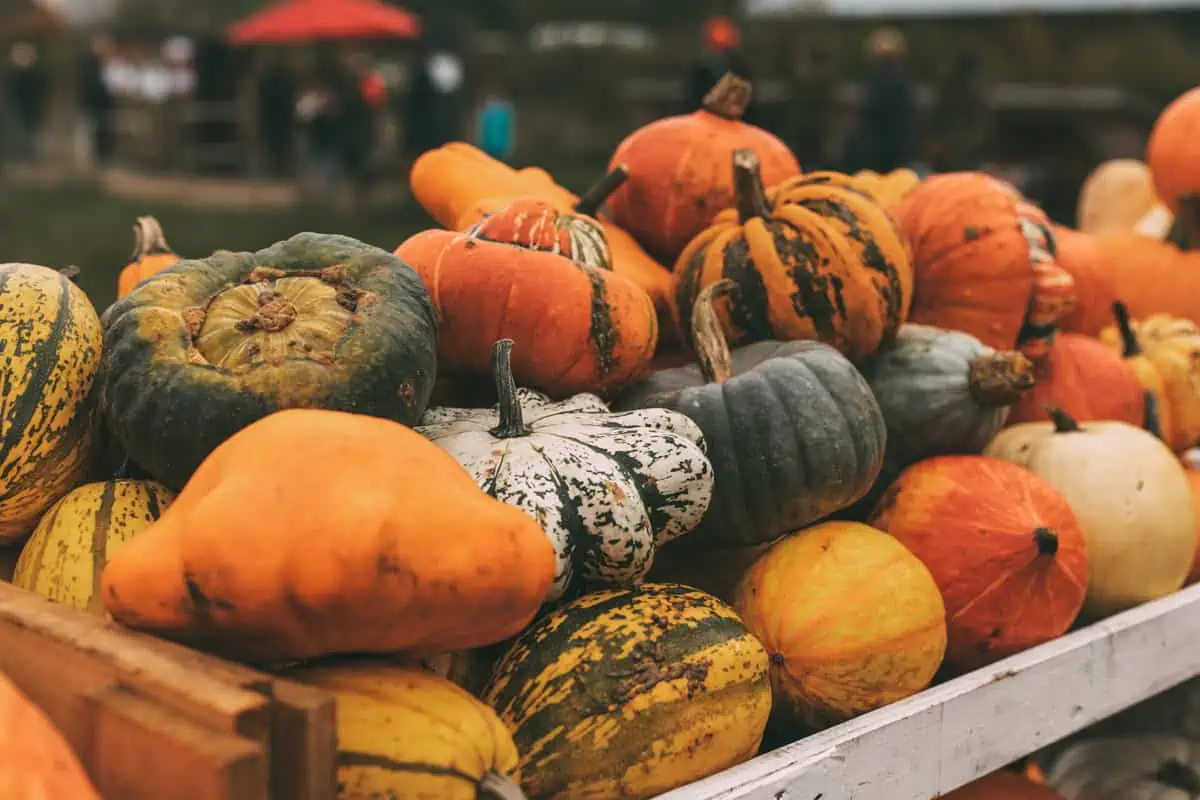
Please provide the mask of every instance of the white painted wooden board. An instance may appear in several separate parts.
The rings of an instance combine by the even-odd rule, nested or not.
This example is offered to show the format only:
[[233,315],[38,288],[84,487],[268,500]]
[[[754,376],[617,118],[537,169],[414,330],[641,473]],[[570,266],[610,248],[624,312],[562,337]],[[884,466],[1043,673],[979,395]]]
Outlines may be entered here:
[[715,776],[659,796],[663,800],[930,800],[1200,674],[1200,589],[1198,585],[1079,630],[1071,634],[767,754]]

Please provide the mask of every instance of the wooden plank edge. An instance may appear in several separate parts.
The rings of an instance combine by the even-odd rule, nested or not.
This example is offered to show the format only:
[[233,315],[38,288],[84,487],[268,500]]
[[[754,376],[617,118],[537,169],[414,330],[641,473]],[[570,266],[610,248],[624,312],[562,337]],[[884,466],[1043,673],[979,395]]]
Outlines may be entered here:
[[1200,584],[1123,613],[759,757],[701,781],[658,796],[662,800],[930,800],[1200,674]]

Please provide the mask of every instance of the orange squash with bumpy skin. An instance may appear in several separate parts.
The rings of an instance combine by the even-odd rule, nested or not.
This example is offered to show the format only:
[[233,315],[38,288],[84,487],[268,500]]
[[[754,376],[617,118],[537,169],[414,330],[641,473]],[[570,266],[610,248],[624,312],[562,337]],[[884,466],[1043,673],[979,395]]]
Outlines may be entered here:
[[612,221],[634,235],[661,263],[673,263],[689,242],[707,227],[719,212],[734,205],[734,185],[730,165],[735,150],[751,149],[762,163],[762,180],[769,186],[800,174],[800,166],[787,146],[771,133],[740,120],[750,98],[751,85],[731,74],[725,76],[705,98],[703,107],[694,113],[657,120],[628,135],[617,147],[609,166],[627,165],[632,176],[609,200]]
[[[479,230],[470,235],[430,229],[409,238],[395,253],[413,267],[425,283],[439,317],[438,368],[468,374],[490,374],[493,342],[502,339],[514,339],[513,373],[519,385],[538,389],[558,399],[581,392],[608,393],[632,382],[647,372],[657,343],[657,319],[652,301],[636,284],[605,268],[575,261],[554,251],[552,244],[538,241],[536,250],[527,230],[512,239],[513,227],[500,228],[509,219],[505,213],[483,221]],[[520,200],[523,212],[545,214],[538,226],[552,229],[559,214],[546,200]],[[494,219],[508,241],[489,241],[489,225]],[[596,241],[584,238],[590,248]]]
[[22,694],[13,683],[0,672],[0,798],[7,800],[101,800],[100,795],[91,784],[77,757],[63,737],[41,710]]
[[137,217],[134,227],[136,244],[132,259],[119,274],[117,298],[127,296],[139,282],[179,262],[181,258],[168,245],[161,227],[157,220],[151,216]]
[[122,624],[242,659],[281,661],[345,652],[398,652],[427,655],[477,647],[506,639],[527,625],[547,595],[555,570],[555,552],[538,524],[523,512],[489,497],[451,456],[404,425],[372,417],[319,410],[300,409],[277,412],[249,426],[220,445],[203,463],[162,517],[113,556],[102,575],[102,594],[109,612]]

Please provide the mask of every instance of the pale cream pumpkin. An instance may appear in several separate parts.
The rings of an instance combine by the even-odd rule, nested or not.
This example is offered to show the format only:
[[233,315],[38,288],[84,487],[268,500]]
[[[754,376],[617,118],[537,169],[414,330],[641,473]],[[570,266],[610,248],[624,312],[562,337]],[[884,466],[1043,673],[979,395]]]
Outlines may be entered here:
[[1020,424],[1002,431],[988,446],[984,454],[1026,467],[1056,488],[1067,499],[1082,527],[1088,544],[1089,584],[1082,617],[1098,619],[1174,592],[1183,585],[1191,567],[1196,546],[1196,517],[1189,483],[1181,463],[1157,437],[1126,423],[1109,421],[1078,424],[1060,409],[1050,408],[1052,421]]
[[1102,163],[1089,176],[1081,188],[1078,204],[1078,228],[1083,232],[1096,235],[1132,232],[1159,203],[1149,168],[1145,163],[1134,159],[1117,159]]

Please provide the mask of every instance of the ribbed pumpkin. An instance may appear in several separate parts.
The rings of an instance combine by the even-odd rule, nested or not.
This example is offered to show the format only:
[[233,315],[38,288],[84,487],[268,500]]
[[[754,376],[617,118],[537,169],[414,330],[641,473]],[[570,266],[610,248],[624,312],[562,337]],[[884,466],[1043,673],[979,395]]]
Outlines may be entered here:
[[[939,175],[926,179],[892,210],[912,247],[915,291],[910,317],[912,321],[970,333],[985,344],[1000,349],[1010,349],[1023,339],[1032,311],[1049,310],[1049,320],[1062,304],[1058,302],[1064,273],[1052,264],[1041,263],[1033,234],[1045,226],[1044,215],[1030,216],[1032,209],[1012,187],[981,173],[968,172]],[[1044,337],[1048,322],[1043,318],[1033,333]],[[1038,282],[1038,266],[1044,274]]]
[[959,671],[971,670],[1054,638],[1067,631],[1083,606],[1088,580],[1087,548],[1083,532],[1067,501],[1046,482],[1022,468],[988,457],[964,455],[934,457],[907,468],[888,490],[870,522],[895,537],[930,569],[945,602],[949,641],[945,662]]
[[101,800],[74,752],[63,736],[41,710],[34,705],[4,674],[0,672],[0,796],[6,800]]
[[[646,373],[657,343],[657,319],[652,301],[636,284],[608,269],[575,261],[561,254],[532,248],[526,238],[503,243],[484,239],[486,228],[472,235],[436,230],[420,232],[403,243],[395,252],[415,268],[430,290],[440,323],[438,355],[440,364],[448,370],[476,374],[490,374],[492,346],[499,339],[514,339],[513,374],[519,384],[561,398],[582,392],[608,393],[624,386]],[[548,220],[559,214],[540,200],[521,201],[523,209],[542,208]]]
[[767,654],[730,607],[697,590],[673,584],[645,584],[640,587],[589,594],[545,616],[520,635],[498,665],[482,696],[508,725],[521,756],[522,787],[531,800],[563,800],[586,797],[648,798],[720,771],[755,756],[772,706]]
[[707,94],[702,108],[692,114],[657,120],[628,135],[617,147],[610,161],[610,168],[623,164],[630,169],[630,179],[610,197],[609,208],[614,222],[634,235],[662,263],[673,264],[688,242],[710,224],[718,212],[734,205],[734,187],[728,165],[736,149],[751,149],[761,160],[764,181],[771,185],[800,174],[800,166],[786,145],[772,134],[740,120],[752,94],[750,85],[729,73]]
[[13,577],[14,584],[56,601],[95,613],[103,613],[104,605],[98,591],[102,571],[109,558],[127,542],[159,518],[175,497],[171,491],[152,481],[115,480],[82,485],[66,495],[47,511],[24,546]]
[[181,258],[168,245],[161,227],[157,220],[151,216],[138,217],[134,225],[135,247],[131,260],[122,270],[118,279],[118,298],[127,296],[139,282],[179,262]]
[[692,339],[700,364],[661,370],[615,399],[614,409],[661,407],[679,411],[696,422],[704,436],[715,477],[714,494],[702,524],[688,538],[688,546],[725,549],[766,543],[825,517],[859,500],[873,484],[882,466],[886,431],[879,407],[864,379],[848,360],[831,347],[813,341],[760,342],[729,352],[713,307],[713,297],[732,288],[731,282],[721,281],[703,290],[692,314]]
[[1060,330],[1094,336],[1111,323],[1111,306],[1115,299],[1115,289],[1110,272],[1107,268],[1103,252],[1096,238],[1091,235],[1060,226],[1053,226],[1055,258],[1059,266],[1071,275],[1074,283],[1075,305],[1059,322]]
[[47,508],[85,478],[97,450],[94,382],[100,366],[102,337],[100,321],[86,295],[63,274],[44,267],[26,264],[2,264],[0,272],[0,358],[0,443],[0,544],[20,539],[31,531]]
[[1100,338],[1110,347],[1121,353],[1138,377],[1144,390],[1155,398],[1158,434],[1175,452],[1181,453],[1200,443],[1200,330],[1190,321],[1163,315],[1153,315],[1139,322],[1131,321],[1123,303],[1115,303],[1113,308],[1116,325],[1103,331]]
[[990,443],[984,454],[1027,468],[1058,490],[1071,506],[1087,539],[1089,586],[1082,616],[1091,621],[1172,593],[1183,585],[1195,558],[1197,518],[1189,485],[1182,463],[1157,438],[1138,427],[1115,421],[1101,421],[1079,424],[1059,408],[1051,411],[1052,422],[1031,422],[1005,429]]
[[1059,333],[1054,339],[1049,352],[1035,362],[1036,386],[1013,405],[1008,422],[1012,424],[1049,419],[1045,408],[1048,404],[1062,408],[1078,421],[1103,420],[1116,420],[1139,426],[1145,423],[1145,392],[1133,368],[1113,350],[1098,340],[1084,335]]
[[943,796],[941,800],[1063,800],[1063,796],[1047,786],[1040,785],[1017,773],[1003,771],[994,773],[964,786]]
[[778,542],[749,569],[735,591],[733,606],[770,655],[774,696],[773,725],[792,733],[820,729],[907,697],[927,687],[940,666],[946,645],[945,608],[930,571],[894,538],[862,524],[830,522],[796,533]]
[[428,800],[524,800],[517,783],[519,757],[512,738],[494,711],[448,680],[423,670],[399,667],[375,660],[353,660],[312,666],[287,672],[286,677],[330,691],[336,697],[338,750],[337,797],[341,800]]
[[734,345],[763,340],[816,340],[835,347],[855,361],[871,354],[884,338],[893,335],[904,317],[912,286],[905,245],[885,211],[864,195],[819,178],[807,184],[804,178],[778,188],[773,206],[764,190],[757,156],[751,150],[737,150],[732,157],[736,208],[719,214],[710,226],[689,243],[676,263],[676,300],[682,332],[689,329],[691,309],[703,289],[721,280],[732,280],[737,288],[717,309],[727,338]]
[[437,326],[429,296],[417,275],[394,255],[347,237],[304,233],[256,253],[217,252],[209,259],[186,261],[147,280],[105,312],[103,402],[106,422],[130,458],[165,485],[179,490],[207,455],[237,431],[276,410],[297,407],[315,407],[378,416],[413,425],[425,410],[435,378]]

